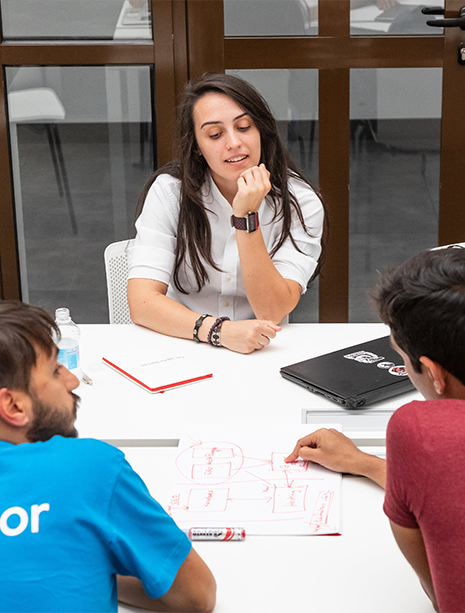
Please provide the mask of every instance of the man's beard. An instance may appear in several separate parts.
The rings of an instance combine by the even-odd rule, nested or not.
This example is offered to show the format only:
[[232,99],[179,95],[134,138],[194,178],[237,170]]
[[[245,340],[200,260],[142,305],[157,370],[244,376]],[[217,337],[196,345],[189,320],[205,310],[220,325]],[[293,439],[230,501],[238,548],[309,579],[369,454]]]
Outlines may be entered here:
[[56,407],[42,403],[35,393],[31,391],[30,395],[33,401],[34,418],[31,426],[27,434],[27,436],[30,442],[44,442],[56,435],[71,438],[76,438],[78,433],[74,425],[76,417],[78,404],[80,399],[76,394],[71,393],[74,405],[72,413],[66,413]]

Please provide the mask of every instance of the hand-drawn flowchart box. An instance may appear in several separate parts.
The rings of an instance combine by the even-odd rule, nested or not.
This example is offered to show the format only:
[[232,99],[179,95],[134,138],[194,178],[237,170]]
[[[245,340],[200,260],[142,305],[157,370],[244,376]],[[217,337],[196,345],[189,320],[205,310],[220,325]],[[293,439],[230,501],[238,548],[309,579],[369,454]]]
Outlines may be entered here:
[[291,513],[305,511],[305,498],[308,485],[303,485],[295,487],[279,487],[274,490],[273,513]]
[[201,458],[224,459],[229,459],[234,457],[234,450],[230,447],[207,447],[204,446],[200,447],[194,447],[192,457],[195,458]]
[[231,463],[227,463],[205,464],[194,464],[192,467],[192,479],[194,480],[198,479],[215,478],[221,478],[221,479],[230,477],[231,473]]
[[334,496],[334,492],[330,490],[325,491],[320,491],[309,522],[309,526],[313,528],[315,532],[319,532],[321,528],[328,525],[328,520]]
[[187,505],[189,511],[194,512],[221,512],[226,510],[229,496],[229,488],[224,488],[220,489],[217,488],[213,489],[191,489],[189,495]]

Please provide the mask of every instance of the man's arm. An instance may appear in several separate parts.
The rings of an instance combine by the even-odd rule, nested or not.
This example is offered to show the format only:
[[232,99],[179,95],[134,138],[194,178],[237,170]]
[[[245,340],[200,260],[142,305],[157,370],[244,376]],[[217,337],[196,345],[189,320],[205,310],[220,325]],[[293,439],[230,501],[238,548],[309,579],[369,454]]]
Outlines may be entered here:
[[324,467],[337,472],[341,472],[368,477],[383,488],[385,488],[386,480],[386,461],[375,456],[360,451],[350,439],[340,432],[334,429],[327,429],[323,428],[316,431],[299,440],[293,451],[284,461],[291,462],[299,457],[319,464]]
[[420,529],[415,529],[402,527],[390,520],[391,528],[396,541],[401,551],[416,573],[425,592],[432,602],[436,612],[438,609],[427,556],[422,534]]
[[121,603],[153,611],[164,612],[212,612],[216,603],[216,582],[210,570],[197,553],[192,548],[178,572],[170,589],[162,597],[154,599],[147,596],[141,581],[134,577],[117,575],[118,599]]

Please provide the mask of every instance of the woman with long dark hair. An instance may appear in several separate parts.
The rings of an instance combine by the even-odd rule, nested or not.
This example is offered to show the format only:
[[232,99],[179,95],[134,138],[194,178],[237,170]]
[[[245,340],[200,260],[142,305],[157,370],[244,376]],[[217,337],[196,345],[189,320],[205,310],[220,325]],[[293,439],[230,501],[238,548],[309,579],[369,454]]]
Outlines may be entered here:
[[301,295],[319,271],[326,234],[326,219],[322,203],[308,182],[296,169],[285,151],[278,134],[276,123],[266,102],[250,84],[235,76],[218,74],[207,74],[187,84],[179,110],[176,145],[177,160],[154,172],[146,184],[139,202],[136,225],[137,235],[130,253],[128,297],[132,321],[165,334],[226,347],[244,354],[265,347],[281,328],[279,324],[297,304]]

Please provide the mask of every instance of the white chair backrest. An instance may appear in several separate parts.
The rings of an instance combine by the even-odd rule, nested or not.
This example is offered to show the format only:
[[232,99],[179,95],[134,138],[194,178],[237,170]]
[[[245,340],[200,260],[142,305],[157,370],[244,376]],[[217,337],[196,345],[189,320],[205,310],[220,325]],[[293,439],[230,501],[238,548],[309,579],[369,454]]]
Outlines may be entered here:
[[55,91],[49,88],[33,88],[16,91],[12,91],[8,95],[9,111],[9,117],[11,122],[18,122],[29,123],[38,122],[51,123],[64,120],[66,115],[65,110]]
[[455,243],[441,246],[433,248],[433,249],[430,250],[436,250],[448,248],[465,248],[465,242],[460,242],[462,243]]
[[110,244],[106,248],[104,253],[105,269],[106,276],[110,324],[128,324],[132,323],[127,298],[128,264],[127,251],[134,240],[125,240]]

